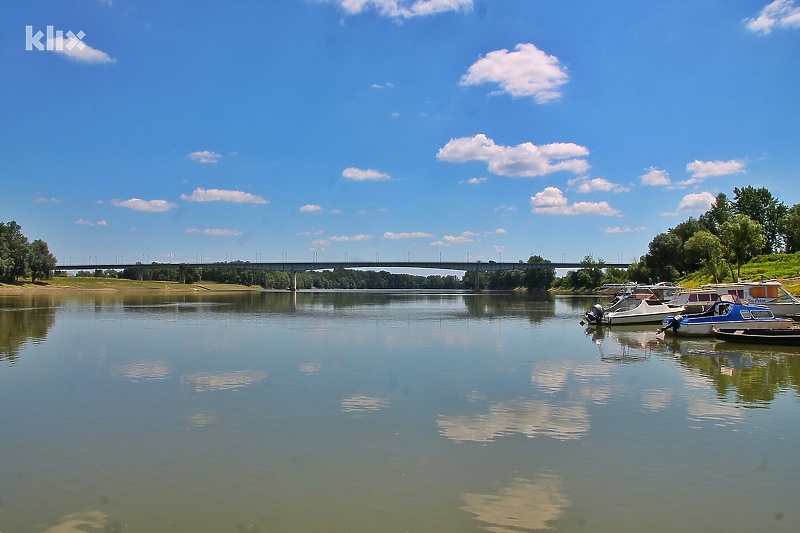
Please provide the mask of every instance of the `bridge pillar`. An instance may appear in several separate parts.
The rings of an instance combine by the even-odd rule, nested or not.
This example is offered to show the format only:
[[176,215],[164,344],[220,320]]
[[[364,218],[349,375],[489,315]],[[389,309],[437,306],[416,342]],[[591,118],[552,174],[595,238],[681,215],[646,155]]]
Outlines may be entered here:
[[290,291],[295,292],[297,291],[297,275],[296,271],[292,270],[291,272],[290,270],[290,288],[289,286]]
[[480,289],[480,272],[479,270],[475,270],[474,283],[474,291],[479,293]]
[[185,268],[181,266],[180,268],[179,266],[179,275],[178,282],[181,284],[186,284]]
[[144,270],[142,269],[138,269],[137,272],[137,280],[139,281],[143,281],[143,274]]

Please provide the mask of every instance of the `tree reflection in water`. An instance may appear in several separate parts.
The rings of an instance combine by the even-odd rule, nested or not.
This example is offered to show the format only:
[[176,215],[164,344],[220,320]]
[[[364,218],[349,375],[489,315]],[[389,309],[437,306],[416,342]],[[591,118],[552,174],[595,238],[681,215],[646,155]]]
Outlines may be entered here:
[[23,346],[28,342],[42,342],[47,336],[48,332],[55,322],[56,303],[52,297],[19,296],[12,299],[0,299],[0,361],[7,361],[11,364],[15,363]]

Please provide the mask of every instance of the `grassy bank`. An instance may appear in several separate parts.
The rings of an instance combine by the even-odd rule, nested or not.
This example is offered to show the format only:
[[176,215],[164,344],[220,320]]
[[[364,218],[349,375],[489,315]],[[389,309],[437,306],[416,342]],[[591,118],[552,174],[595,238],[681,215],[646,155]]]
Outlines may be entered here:
[[26,279],[14,284],[0,284],[0,294],[26,294],[35,292],[68,291],[80,292],[85,291],[108,292],[121,291],[174,292],[215,292],[253,290],[262,290],[256,286],[249,287],[241,285],[223,284],[212,282],[204,282],[193,284],[180,284],[176,282],[148,281],[139,281],[126,279],[112,278],[77,277],[55,277],[49,280],[32,283]]

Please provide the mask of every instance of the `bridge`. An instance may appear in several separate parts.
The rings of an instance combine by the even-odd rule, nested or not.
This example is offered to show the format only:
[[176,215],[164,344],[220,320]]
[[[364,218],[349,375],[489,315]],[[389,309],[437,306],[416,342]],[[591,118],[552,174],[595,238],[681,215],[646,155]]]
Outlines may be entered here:
[[[185,283],[185,270],[191,269],[227,268],[231,269],[281,271],[288,272],[290,276],[290,290],[297,291],[296,272],[343,269],[362,269],[385,270],[389,268],[398,268],[448,270],[471,272],[475,272],[475,289],[480,290],[480,272],[489,272],[517,270],[552,269],[573,269],[585,267],[580,263],[565,262],[555,263],[543,263],[479,261],[468,262],[456,261],[352,261],[321,261],[299,262],[286,261],[276,262],[239,262],[185,263],[141,263],[125,264],[119,263],[97,264],[82,264],[60,265],[55,268],[59,271],[95,271],[132,269],[138,271],[140,281],[144,270],[165,269],[179,269],[179,283]],[[603,263],[602,268],[628,268],[630,264],[618,263]]]

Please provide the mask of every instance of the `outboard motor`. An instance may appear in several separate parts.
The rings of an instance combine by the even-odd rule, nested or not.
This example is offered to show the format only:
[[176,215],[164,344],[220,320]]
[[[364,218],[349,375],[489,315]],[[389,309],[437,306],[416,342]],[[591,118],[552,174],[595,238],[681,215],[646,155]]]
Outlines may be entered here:
[[597,303],[586,313],[585,318],[586,322],[591,325],[596,325],[601,323],[601,320],[604,313],[604,309],[600,303]]

